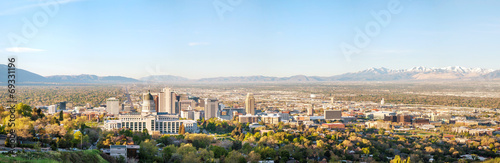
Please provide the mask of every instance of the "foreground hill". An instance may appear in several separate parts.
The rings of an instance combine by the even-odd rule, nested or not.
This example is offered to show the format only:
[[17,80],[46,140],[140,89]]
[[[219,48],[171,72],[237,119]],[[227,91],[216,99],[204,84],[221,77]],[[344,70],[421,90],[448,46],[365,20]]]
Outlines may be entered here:
[[61,152],[54,151],[48,152],[31,152],[17,153],[17,157],[11,157],[4,155],[0,155],[0,162],[12,162],[35,163],[57,163],[70,162],[93,163],[103,163],[116,162],[115,158],[105,154],[98,150],[83,150],[85,151]]

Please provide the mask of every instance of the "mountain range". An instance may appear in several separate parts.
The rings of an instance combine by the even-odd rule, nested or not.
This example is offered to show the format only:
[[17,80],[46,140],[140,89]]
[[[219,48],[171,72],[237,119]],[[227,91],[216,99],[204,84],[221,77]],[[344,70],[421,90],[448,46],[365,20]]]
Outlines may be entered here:
[[[416,67],[409,69],[397,69],[397,70],[385,68],[372,68],[362,71],[326,77],[316,76],[311,76],[299,75],[287,77],[257,76],[222,77],[195,79],[189,79],[184,77],[169,75],[154,75],[145,77],[138,79],[120,76],[100,76],[83,74],[81,75],[66,75],[42,76],[23,69],[16,69],[16,84],[33,83],[130,83],[149,82],[153,83],[176,82],[243,82],[309,82],[332,81],[417,81],[440,80],[500,80],[500,70],[496,70],[479,68],[468,68],[457,66],[453,67],[438,68]],[[7,81],[7,65],[0,65],[0,83]]]

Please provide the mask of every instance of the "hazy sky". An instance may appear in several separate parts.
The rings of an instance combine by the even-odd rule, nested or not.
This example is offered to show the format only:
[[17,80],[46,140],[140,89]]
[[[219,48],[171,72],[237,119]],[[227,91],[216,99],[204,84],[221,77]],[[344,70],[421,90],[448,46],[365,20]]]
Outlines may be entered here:
[[[416,0],[386,1],[326,0],[322,1],[290,0],[175,0],[162,1],[144,0],[69,0],[51,1],[41,0],[41,5],[35,0],[0,0],[0,54],[5,60],[3,64],[7,63],[7,56],[17,56],[19,67],[45,76],[52,75],[82,74],[117,75],[138,78],[150,75],[176,75],[191,78],[258,75],[275,76],[308,75],[329,76],[376,67],[403,69],[419,66],[435,67],[458,66],[500,69],[500,1],[434,1]],[[360,30],[365,31],[366,25],[373,36],[368,36],[369,42],[360,47],[353,43]],[[357,47],[358,52],[347,58],[341,50],[343,43]],[[390,13],[390,21],[382,16],[380,21],[371,14],[376,13]]]

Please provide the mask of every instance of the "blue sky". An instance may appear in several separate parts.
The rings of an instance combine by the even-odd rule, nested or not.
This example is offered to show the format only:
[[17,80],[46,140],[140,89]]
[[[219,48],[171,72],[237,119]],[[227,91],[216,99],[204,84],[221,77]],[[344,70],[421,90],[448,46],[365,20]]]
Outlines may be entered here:
[[[434,67],[459,66],[500,69],[500,48],[498,44],[500,40],[500,1],[446,1],[404,0],[398,1],[402,12],[391,14],[391,19],[386,26],[382,26],[376,36],[370,37],[370,42],[357,53],[347,58],[340,45],[344,43],[352,45],[358,28],[364,31],[366,25],[376,21],[371,12],[387,11],[392,1],[320,0],[316,1],[294,0],[243,0],[238,4],[232,4],[226,0],[170,0],[166,1],[136,0],[105,1],[95,0],[41,0],[41,6],[36,0],[22,0],[16,1],[0,0],[0,56],[17,56],[19,67],[45,76],[52,75],[75,75],[79,74],[116,75],[138,78],[150,75],[176,75],[195,79],[204,77],[261,75],[272,76],[312,75],[327,76],[362,70],[372,67],[382,67],[401,69],[419,66]],[[31,35],[23,35],[26,24],[37,22],[43,22],[33,25],[38,31]],[[59,9],[52,16],[43,7],[53,7],[56,3]],[[12,34],[24,38],[22,43],[11,42]],[[226,11],[220,16],[217,9],[222,6]]]

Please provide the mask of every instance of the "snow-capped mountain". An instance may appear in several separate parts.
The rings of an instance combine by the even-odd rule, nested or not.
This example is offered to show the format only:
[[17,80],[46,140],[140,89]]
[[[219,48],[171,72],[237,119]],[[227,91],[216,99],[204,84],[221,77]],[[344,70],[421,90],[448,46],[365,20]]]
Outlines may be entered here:
[[470,73],[485,74],[495,71],[491,69],[475,68],[469,68],[458,66],[453,66],[441,68],[428,68],[420,66],[421,67],[416,67],[409,69],[407,69],[407,71],[418,72],[452,72],[464,74]]
[[458,66],[453,66],[441,68],[429,68],[421,66],[419,67],[415,67],[408,69],[395,69],[397,70],[390,69],[383,67],[379,68],[375,68],[373,67],[366,70],[360,71],[356,73],[369,73],[367,72],[383,74],[394,73],[415,72],[452,72],[465,74],[468,73],[476,73],[485,74],[495,71],[491,69],[475,68],[469,68]]
[[415,67],[408,69],[398,69],[394,70],[382,67],[383,68],[372,68],[365,70],[353,73],[348,73],[336,76],[330,77],[330,80],[353,81],[380,81],[403,80],[452,80],[456,79],[475,80],[490,77],[487,75],[495,71],[491,69],[475,68],[469,68],[458,66],[453,66],[441,68],[429,68],[421,66],[419,67]]

